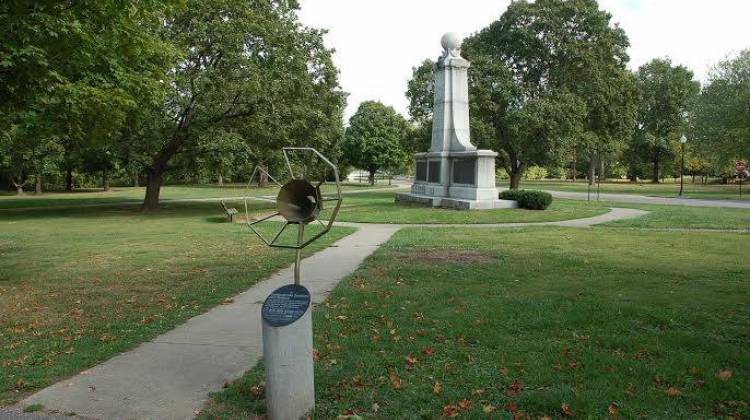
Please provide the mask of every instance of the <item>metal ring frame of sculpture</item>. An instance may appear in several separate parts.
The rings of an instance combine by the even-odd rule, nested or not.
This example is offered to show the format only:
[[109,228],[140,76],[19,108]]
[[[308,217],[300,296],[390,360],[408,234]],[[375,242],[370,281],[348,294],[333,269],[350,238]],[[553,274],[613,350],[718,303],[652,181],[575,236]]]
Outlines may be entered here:
[[[268,197],[253,197],[253,199],[275,203],[277,211],[260,219],[251,222],[246,197],[244,201],[247,226],[268,246],[296,250],[296,255],[294,275],[295,284],[300,284],[300,265],[302,249],[330,231],[339,211],[342,201],[341,187],[337,167],[318,151],[313,148],[305,147],[284,147],[282,151],[288,169],[292,179],[283,185],[260,166],[256,166],[250,178],[251,184],[255,175],[260,172],[265,175],[281,188],[275,200]],[[295,177],[288,153],[295,151],[303,151],[312,153],[332,169],[336,187],[336,197],[326,197],[322,195],[320,187],[325,181],[325,173],[316,186],[305,179]],[[255,225],[280,216],[286,221],[270,242],[256,229]],[[285,244],[278,242],[288,225],[298,224],[297,244]],[[317,218],[323,209],[323,202],[337,201],[326,224]],[[322,226],[322,230],[309,239],[304,239],[305,225],[316,221]]]

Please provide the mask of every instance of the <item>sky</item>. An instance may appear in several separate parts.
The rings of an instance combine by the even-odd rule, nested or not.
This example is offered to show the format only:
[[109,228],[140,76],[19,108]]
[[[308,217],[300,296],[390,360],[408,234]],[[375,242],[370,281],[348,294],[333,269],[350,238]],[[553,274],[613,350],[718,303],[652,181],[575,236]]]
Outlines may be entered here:
[[[305,25],[329,30],[324,39],[327,47],[335,49],[334,61],[340,72],[340,85],[349,95],[345,117],[347,121],[362,101],[377,100],[408,116],[408,102],[404,93],[413,68],[427,58],[435,58],[441,54],[440,39],[445,32],[456,32],[464,38],[498,19],[511,1],[505,0],[301,0],[300,19]],[[693,71],[697,80],[706,81],[711,67],[717,62],[750,46],[750,0],[599,0],[600,7],[613,15],[612,21],[623,27],[630,39],[630,66],[633,70],[653,58],[670,57],[674,63],[684,65]]]

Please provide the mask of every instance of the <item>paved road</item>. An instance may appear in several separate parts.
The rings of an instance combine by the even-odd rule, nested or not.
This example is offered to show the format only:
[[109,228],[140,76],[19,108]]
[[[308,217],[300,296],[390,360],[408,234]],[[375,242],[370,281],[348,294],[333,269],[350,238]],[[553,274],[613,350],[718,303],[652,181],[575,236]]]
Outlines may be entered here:
[[[706,199],[658,197],[625,194],[607,193],[600,193],[599,198],[602,201],[643,204],[678,205],[684,206],[703,207],[732,208],[750,209],[750,201],[728,200],[710,200]],[[555,197],[560,198],[578,200],[587,200],[587,193],[583,192],[571,192],[565,191],[545,190]],[[592,201],[596,199],[596,194],[592,192],[591,197]]]
[[[181,326],[89,370],[42,390],[23,401],[20,405],[41,404],[48,410],[99,419],[190,419],[204,406],[209,393],[220,390],[225,381],[234,381],[262,357],[261,326],[260,308],[265,297],[278,287],[293,282],[293,267],[289,267],[234,297],[231,304],[218,306],[204,314],[191,319]],[[610,213],[589,218],[558,222],[461,225],[400,225],[345,223],[339,225],[358,227],[356,232],[338,241],[330,247],[303,260],[306,287],[310,290],[315,303],[322,303],[338,282],[353,272],[370,255],[402,227],[419,227],[454,226],[484,228],[507,228],[535,225],[586,227],[609,221],[640,216],[648,212],[631,209],[613,209]],[[24,420],[58,420],[59,416],[46,417],[42,414],[23,414],[17,407],[0,411],[0,418]]]

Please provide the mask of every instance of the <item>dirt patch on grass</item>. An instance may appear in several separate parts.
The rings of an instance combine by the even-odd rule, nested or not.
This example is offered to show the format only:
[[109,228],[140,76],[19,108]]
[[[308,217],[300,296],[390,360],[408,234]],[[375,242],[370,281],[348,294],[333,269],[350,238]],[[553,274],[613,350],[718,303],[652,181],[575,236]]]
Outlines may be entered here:
[[470,263],[479,264],[487,264],[499,261],[498,255],[492,253],[473,250],[453,249],[422,249],[405,252],[400,252],[394,255],[394,259],[400,262],[421,262],[425,263],[446,262]]

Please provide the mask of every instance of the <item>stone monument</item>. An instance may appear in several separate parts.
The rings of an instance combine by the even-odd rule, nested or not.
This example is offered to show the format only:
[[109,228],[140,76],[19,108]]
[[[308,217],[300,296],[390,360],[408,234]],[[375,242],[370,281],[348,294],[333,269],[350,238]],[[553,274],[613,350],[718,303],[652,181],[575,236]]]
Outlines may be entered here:
[[415,179],[410,193],[397,194],[396,202],[418,203],[435,207],[462,209],[487,209],[516,207],[515,201],[499,200],[495,180],[495,160],[497,153],[491,150],[479,150],[471,143],[469,119],[468,74],[470,63],[460,56],[461,37],[454,33],[446,33],[441,40],[443,53],[436,63],[434,86],[434,100],[431,148],[428,152],[414,154],[416,166]]

